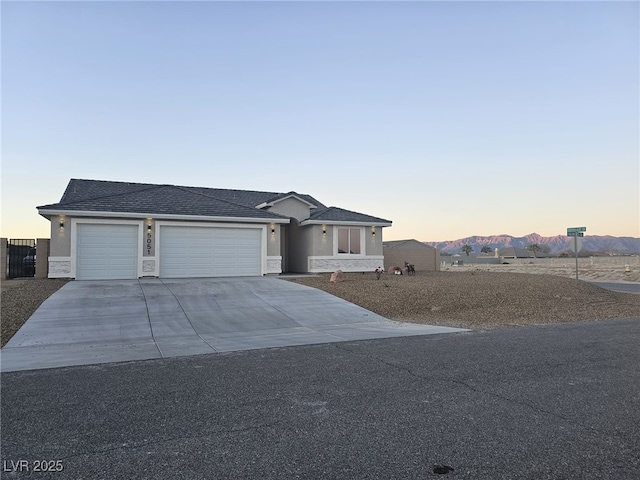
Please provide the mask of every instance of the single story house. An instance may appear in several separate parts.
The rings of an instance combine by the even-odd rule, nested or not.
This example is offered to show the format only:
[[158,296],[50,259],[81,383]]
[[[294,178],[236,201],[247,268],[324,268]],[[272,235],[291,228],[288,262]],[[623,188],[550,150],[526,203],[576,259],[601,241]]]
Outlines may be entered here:
[[403,268],[405,261],[414,265],[417,271],[436,271],[440,270],[440,255],[437,249],[414,239],[408,240],[386,241],[383,244],[384,267],[386,271],[395,266]]
[[252,276],[290,272],[372,271],[383,263],[382,229],[391,225],[391,221],[335,207],[327,207],[311,196],[294,192],[280,193],[93,180],[71,179],[59,203],[37,207],[39,214],[51,221],[51,236],[48,277],[53,278],[98,279],[133,279],[144,277],[187,278],[191,277]]

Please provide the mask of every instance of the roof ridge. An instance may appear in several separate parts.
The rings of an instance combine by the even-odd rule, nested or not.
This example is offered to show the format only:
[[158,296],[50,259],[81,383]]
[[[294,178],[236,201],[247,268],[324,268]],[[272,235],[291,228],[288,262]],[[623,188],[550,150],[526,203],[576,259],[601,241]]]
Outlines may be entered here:
[[[165,186],[193,190],[197,193],[201,193],[222,201],[222,199],[214,194],[214,192],[223,192],[243,194],[255,194],[268,195],[272,198],[276,198],[292,194],[294,194],[311,203],[323,205],[317,199],[310,194],[306,193],[302,193],[292,190],[285,192],[277,192],[261,190],[252,190],[233,188],[224,188],[201,186],[178,185],[165,183],[163,184],[156,184],[114,180],[105,180],[87,179],[71,178],[62,197],[63,199],[69,193],[74,193],[70,190],[75,187],[75,182],[88,182],[100,184],[113,184],[134,186],[138,186],[143,188],[133,191],[142,191],[146,188],[163,187]],[[103,198],[106,196],[98,196],[96,197],[88,197],[84,200]],[[237,205],[248,206],[242,203],[237,203]],[[311,198],[313,202],[304,198],[305,197]],[[64,202],[66,204],[73,202]]]
[[152,187],[162,186],[166,186],[190,189],[196,189],[217,190],[233,192],[258,193],[279,195],[283,192],[275,192],[260,190],[248,190],[233,188],[221,188],[201,186],[178,185],[166,183],[160,184],[156,184],[136,182],[113,180],[80,179],[76,178],[71,178],[67,188],[75,181],[87,182],[106,183],[115,184],[136,185]]
[[[190,191],[191,188],[199,188],[201,187],[190,187],[174,186],[172,185],[171,187],[184,191],[187,193],[197,195],[204,196],[204,197],[216,200],[216,201],[243,208],[249,210],[259,210],[252,207],[238,203],[233,202],[200,192],[196,191]],[[276,216],[284,218],[289,218],[282,215],[273,212],[269,212]],[[203,188],[207,187],[202,187]]]
[[[235,205],[241,206],[247,208],[253,208],[246,205],[219,198],[211,194],[200,191],[190,191],[193,190],[218,190],[238,192],[251,192],[251,191],[228,189],[219,189],[207,187],[195,187],[177,186],[175,187],[189,192],[190,193],[197,194],[223,202],[230,204]],[[274,193],[272,192],[268,192],[252,191],[255,193]]]
[[326,207],[326,206],[323,208],[318,208],[310,214],[309,218],[316,216],[325,212],[329,210],[334,207]]
[[261,190],[247,190],[239,189],[219,188],[215,187],[193,186],[183,186],[175,185],[178,187],[190,189],[196,189],[213,190],[231,192],[251,193],[255,193],[275,195],[282,195],[278,192],[273,192]]

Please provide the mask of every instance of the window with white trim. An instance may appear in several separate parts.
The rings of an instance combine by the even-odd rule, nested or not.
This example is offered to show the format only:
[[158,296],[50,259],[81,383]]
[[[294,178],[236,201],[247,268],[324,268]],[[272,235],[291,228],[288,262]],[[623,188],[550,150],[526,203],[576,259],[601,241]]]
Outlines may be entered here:
[[338,254],[355,255],[361,255],[361,228],[338,228]]

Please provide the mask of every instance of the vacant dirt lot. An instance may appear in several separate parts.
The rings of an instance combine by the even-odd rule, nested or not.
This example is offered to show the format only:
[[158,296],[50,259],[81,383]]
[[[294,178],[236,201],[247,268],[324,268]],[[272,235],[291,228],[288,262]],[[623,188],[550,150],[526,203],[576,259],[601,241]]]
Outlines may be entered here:
[[[513,264],[487,265],[475,264],[459,266],[446,266],[444,270],[454,273],[476,271],[484,271],[506,273],[546,274],[575,279],[575,265],[569,261],[561,265],[544,265],[539,263],[523,264]],[[640,268],[636,265],[631,265],[629,271],[625,271],[624,265],[619,265],[597,264],[591,265],[583,263],[579,265],[579,278],[584,280],[626,282],[640,282]]]
[[[551,275],[532,275],[521,273],[501,273],[459,269],[455,272],[420,272],[415,276],[384,275],[378,281],[373,273],[361,274],[346,274],[344,282],[333,284],[329,282],[329,274],[311,277],[295,278],[290,280],[326,291],[391,319],[419,323],[480,329],[497,327],[640,316],[640,295],[616,293],[574,279]],[[25,280],[10,280],[2,282],[0,338],[1,346],[5,345],[43,301],[68,281],[59,279],[29,279]]]
[[611,292],[585,282],[553,275],[532,275],[520,273],[501,273],[477,271],[461,272],[423,272],[411,277],[404,275],[384,275],[378,281],[373,273],[359,274],[345,274],[345,281],[335,284],[329,282],[330,274],[291,279],[291,281],[318,288],[366,308],[390,319],[435,325],[451,326],[475,329],[630,317],[640,316],[640,295]]

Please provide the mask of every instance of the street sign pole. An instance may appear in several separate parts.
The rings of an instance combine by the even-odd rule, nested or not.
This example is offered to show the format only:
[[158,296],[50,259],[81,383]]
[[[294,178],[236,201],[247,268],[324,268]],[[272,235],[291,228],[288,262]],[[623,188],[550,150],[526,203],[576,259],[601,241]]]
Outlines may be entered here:
[[574,237],[575,256],[576,268],[575,272],[576,276],[576,280],[578,280],[578,254],[577,241],[578,237],[576,234]]
[[576,261],[576,280],[578,280],[578,237],[583,237],[587,227],[571,227],[567,229],[567,236],[573,237],[574,239],[575,263]]

